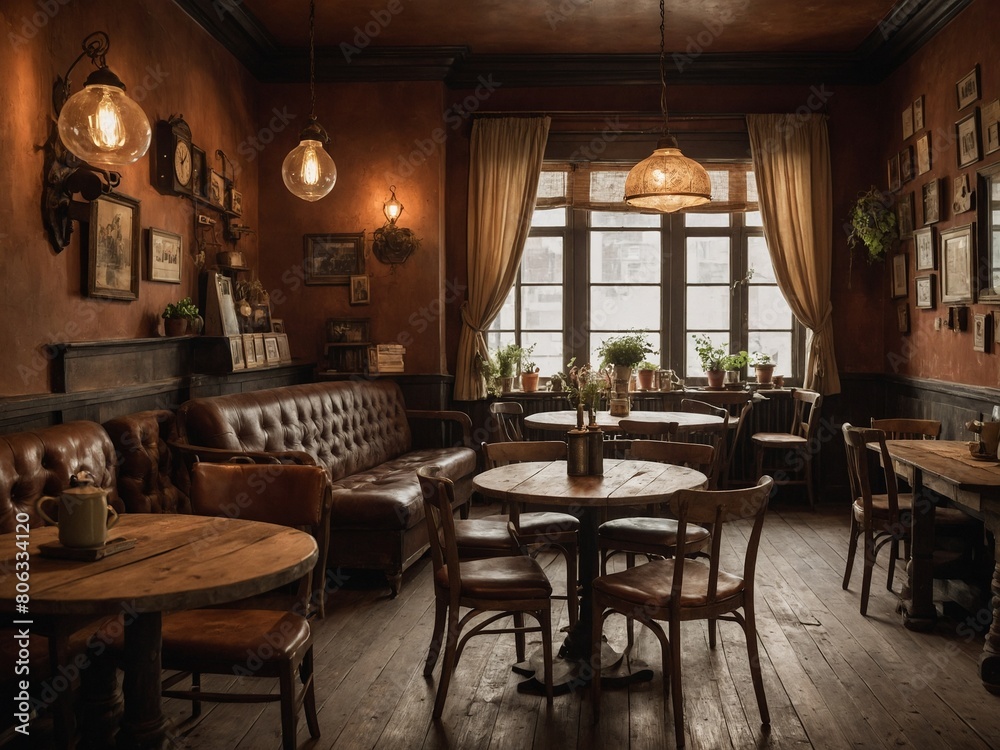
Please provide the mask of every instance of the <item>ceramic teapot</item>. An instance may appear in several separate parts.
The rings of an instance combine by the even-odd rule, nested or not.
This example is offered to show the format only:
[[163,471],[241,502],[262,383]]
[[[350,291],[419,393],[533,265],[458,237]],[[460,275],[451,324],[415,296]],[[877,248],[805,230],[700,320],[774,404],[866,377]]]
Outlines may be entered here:
[[[71,486],[62,492],[59,498],[47,496],[39,498],[36,503],[37,512],[50,524],[57,525],[59,542],[66,547],[93,549],[103,547],[107,538],[107,531],[118,522],[118,514],[107,502],[109,491],[95,486],[93,478],[88,472],[83,472],[71,478]],[[52,518],[45,510],[45,506],[51,503],[56,503],[58,507],[57,519]]]

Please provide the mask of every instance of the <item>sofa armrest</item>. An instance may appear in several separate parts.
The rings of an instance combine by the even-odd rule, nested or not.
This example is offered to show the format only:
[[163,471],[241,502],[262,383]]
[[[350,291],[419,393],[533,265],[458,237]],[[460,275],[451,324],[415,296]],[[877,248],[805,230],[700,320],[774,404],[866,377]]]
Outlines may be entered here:
[[475,449],[472,440],[472,422],[470,416],[464,412],[455,410],[406,410],[406,416],[408,420],[435,420],[441,422],[453,422],[459,425],[462,432],[462,445]]

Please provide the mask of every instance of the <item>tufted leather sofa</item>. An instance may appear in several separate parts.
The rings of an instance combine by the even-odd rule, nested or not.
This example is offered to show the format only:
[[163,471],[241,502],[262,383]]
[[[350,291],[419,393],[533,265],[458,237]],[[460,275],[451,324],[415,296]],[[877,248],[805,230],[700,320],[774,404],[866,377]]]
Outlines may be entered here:
[[[456,485],[456,505],[466,516],[478,457],[471,447],[471,419],[460,411],[407,411],[399,386],[390,380],[358,381],[315,383],[191,400],[178,411],[178,427],[182,442],[203,459],[224,458],[240,453],[254,457],[269,456],[285,461],[317,464],[327,469],[333,482],[329,567],[384,570],[394,596],[399,592],[403,571],[429,548],[417,468],[437,464]],[[461,428],[461,441],[442,447],[414,447],[415,439],[441,435],[448,421]]]

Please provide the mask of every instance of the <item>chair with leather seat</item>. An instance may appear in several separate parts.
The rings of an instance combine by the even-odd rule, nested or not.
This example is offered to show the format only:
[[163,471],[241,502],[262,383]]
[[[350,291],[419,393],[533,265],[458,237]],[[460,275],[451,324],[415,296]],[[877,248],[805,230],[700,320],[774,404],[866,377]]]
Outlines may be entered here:
[[[570,626],[575,625],[578,617],[578,577],[577,572],[580,522],[577,517],[568,513],[553,511],[522,512],[514,503],[509,510],[509,519],[514,525],[521,543],[527,547],[536,549],[555,548],[564,559],[566,567],[566,597],[553,594],[553,598],[566,598]],[[525,461],[551,461],[565,459],[567,455],[566,443],[559,441],[530,441],[519,442],[483,444],[487,469]]]
[[[908,545],[910,534],[909,516],[913,507],[913,494],[899,492],[896,477],[886,443],[886,433],[882,430],[854,427],[848,422],[841,427],[845,442],[849,480],[853,500],[848,554],[842,586],[844,590],[848,589],[858,545],[858,539],[862,537],[864,561],[860,608],[861,615],[867,614],[872,572],[879,552],[886,544],[891,545],[886,587],[891,592],[900,540],[904,542],[904,557],[908,557]],[[935,511],[935,525],[960,526],[974,526],[977,522],[958,508],[938,507]],[[880,472],[884,478],[886,493],[876,493],[873,489],[871,466],[877,456],[869,450],[868,445],[878,445],[878,457],[883,467]],[[936,563],[947,562],[939,554]]]
[[723,471],[723,465],[726,458],[730,414],[726,408],[695,399],[681,399],[681,412],[701,414],[719,418],[721,423],[690,428],[680,433],[686,441],[708,444],[715,448],[715,459],[709,474],[709,489],[717,489],[720,483]]
[[890,440],[903,439],[909,440],[916,439],[928,439],[935,440],[939,438],[942,430],[942,424],[940,420],[909,418],[892,418],[876,419],[872,418],[871,423],[871,428],[881,430],[886,433],[886,439]]
[[[791,428],[786,432],[757,432],[750,437],[755,451],[756,477],[764,476],[766,472],[773,476],[775,485],[805,485],[810,508],[815,508],[815,498],[812,465],[814,457],[813,453],[817,448],[815,437],[819,425],[823,396],[817,392],[805,389],[793,389],[791,396],[794,402]],[[765,466],[765,455],[769,452],[781,452],[781,461],[772,467]],[[802,478],[788,476],[800,466],[802,470]]]
[[[296,591],[286,598],[279,591],[266,600],[269,606],[279,603],[286,605],[281,609],[230,608],[198,609],[165,614],[162,624],[162,661],[164,669],[180,671],[164,681],[162,695],[192,701],[192,717],[200,715],[201,701],[244,703],[248,702],[281,701],[282,748],[295,749],[298,711],[303,708],[311,737],[319,737],[313,674],[313,636],[306,614],[313,609],[312,570],[299,581]],[[325,571],[328,546],[330,510],[332,499],[329,476],[322,467],[301,465],[196,463],[192,471],[191,502],[194,514],[233,517],[235,507],[240,519],[268,522],[308,530],[317,539],[318,555],[316,566]],[[278,678],[280,693],[215,693],[201,691],[201,674],[231,675],[247,669],[247,654],[255,655],[252,676]],[[188,674],[192,681],[190,690],[172,689]],[[303,686],[295,691],[296,673]]]
[[[756,561],[763,523],[773,482],[770,477],[763,477],[755,487],[735,490],[681,490],[670,500],[669,507],[678,524],[678,544],[675,556],[597,578],[593,584],[593,610],[591,667],[594,674],[600,674],[603,626],[608,614],[618,613],[641,622],[649,628],[660,642],[664,685],[664,708],[671,692],[677,748],[685,746],[684,726],[681,622],[697,620],[726,620],[739,623],[745,634],[749,668],[762,724],[766,727],[770,723],[759,658],[754,605],[754,584]],[[732,574],[721,567],[723,532],[730,522],[753,520],[745,544],[742,572]],[[714,529],[708,560],[690,558],[686,538],[691,525],[710,526]],[[591,684],[594,722],[600,718],[601,679],[592,679]],[[736,533],[738,547],[743,546],[742,533]],[[658,622],[666,622],[666,630]]]
[[[523,554],[469,561],[460,560],[455,538],[453,513],[454,489],[451,481],[438,473],[438,467],[422,467],[416,471],[421,485],[433,565],[433,582],[435,594],[435,622],[431,645],[424,667],[425,678],[431,676],[442,642],[444,646],[444,655],[432,717],[438,721],[442,715],[450,681],[465,646],[470,638],[480,634],[514,633],[518,660],[524,660],[525,633],[540,632],[543,646],[544,679],[547,701],[551,705],[553,694],[551,616],[551,585],[537,561]],[[514,627],[488,627],[495,622],[513,616]],[[525,626],[523,618],[526,613],[534,618],[539,626]],[[511,522],[509,529],[511,534],[516,533]],[[512,537],[512,547],[517,544],[516,538]],[[468,632],[461,634],[470,625]]]

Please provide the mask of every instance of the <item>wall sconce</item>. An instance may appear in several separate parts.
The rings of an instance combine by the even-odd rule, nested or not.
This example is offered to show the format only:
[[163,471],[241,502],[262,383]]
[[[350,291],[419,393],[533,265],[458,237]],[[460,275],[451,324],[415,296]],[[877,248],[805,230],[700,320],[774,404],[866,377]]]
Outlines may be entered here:
[[[139,105],[125,94],[125,85],[107,66],[105,57],[109,46],[109,36],[98,30],[83,40],[83,51],[73,62],[64,77],[56,79],[53,89],[53,105],[58,118],[45,145],[43,220],[55,251],[59,252],[68,245],[72,232],[71,221],[85,218],[84,205],[72,202],[73,193],[79,192],[89,202],[103,193],[110,193],[120,182],[120,175],[88,163],[114,167],[133,163],[147,153],[152,138],[148,119]],[[70,73],[86,55],[97,68],[87,78],[82,90],[71,96]]]
[[399,227],[396,223],[403,210],[403,204],[396,198],[395,186],[390,186],[391,197],[383,205],[383,212],[386,218],[386,224],[374,231],[373,236],[372,252],[380,262],[394,266],[402,263],[420,246],[420,241],[410,229]]

